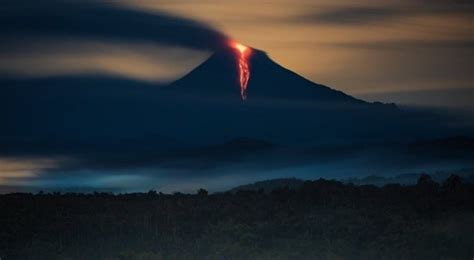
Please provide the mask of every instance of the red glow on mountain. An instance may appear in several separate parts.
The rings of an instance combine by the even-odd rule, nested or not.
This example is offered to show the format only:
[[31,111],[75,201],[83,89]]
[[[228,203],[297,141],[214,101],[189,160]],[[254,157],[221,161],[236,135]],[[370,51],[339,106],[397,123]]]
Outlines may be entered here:
[[244,45],[237,42],[231,42],[231,47],[237,50],[238,56],[239,54],[238,61],[239,71],[240,87],[240,91],[242,100],[246,100],[247,96],[247,87],[250,76],[250,71],[248,61],[248,59],[251,53],[251,49],[248,47]]

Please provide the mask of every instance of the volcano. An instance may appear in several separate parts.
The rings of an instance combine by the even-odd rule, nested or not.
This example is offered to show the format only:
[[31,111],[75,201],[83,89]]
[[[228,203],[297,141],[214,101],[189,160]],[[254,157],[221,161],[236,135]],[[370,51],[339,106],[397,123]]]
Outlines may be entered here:
[[[283,67],[276,63],[263,51],[252,48],[248,58],[248,66],[252,76],[249,77],[246,96],[249,100],[256,101],[298,101],[331,103],[331,102],[366,105],[369,104],[352,97],[340,91],[335,90],[320,84],[314,83]],[[204,62],[182,78],[171,84],[169,87],[183,95],[199,97],[206,97],[219,98],[229,100],[237,100],[241,99],[238,54],[231,46],[217,51]]]
[[[274,141],[280,143],[302,143],[325,142],[345,142],[349,139],[384,138],[398,134],[400,128],[405,123],[398,123],[403,113],[394,104],[371,103],[355,98],[342,92],[320,84],[312,82],[274,62],[265,52],[257,49],[249,49],[248,61],[249,76],[244,95],[242,91],[242,75],[239,52],[231,46],[216,51],[205,61],[180,79],[162,89],[168,105],[165,111],[171,111],[178,116],[180,122],[174,133],[180,133],[184,136],[191,135],[198,138],[192,138],[187,141],[204,140],[227,141],[233,138],[253,138]],[[192,131],[183,132],[183,128]]]

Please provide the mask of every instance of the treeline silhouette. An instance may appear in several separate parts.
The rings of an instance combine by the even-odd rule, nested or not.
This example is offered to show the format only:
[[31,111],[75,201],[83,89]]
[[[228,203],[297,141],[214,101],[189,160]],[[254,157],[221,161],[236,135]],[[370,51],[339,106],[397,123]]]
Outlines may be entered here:
[[76,193],[23,193],[0,195],[0,257],[7,260],[12,259],[471,259],[474,255],[474,184],[464,183],[460,177],[453,175],[441,184],[434,182],[429,175],[422,175],[416,185],[406,186],[391,184],[380,187],[369,185],[359,186],[321,179],[313,181],[307,181],[298,189],[283,187],[275,189],[269,193],[262,191],[241,191],[210,194],[202,188],[195,194],[165,194],[156,192],[123,194],[99,193],[84,194]]

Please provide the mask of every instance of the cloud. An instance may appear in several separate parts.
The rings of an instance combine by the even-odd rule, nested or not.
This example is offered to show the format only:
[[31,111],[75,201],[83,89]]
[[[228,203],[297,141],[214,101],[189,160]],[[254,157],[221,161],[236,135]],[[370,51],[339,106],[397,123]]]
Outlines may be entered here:
[[403,3],[395,5],[374,6],[354,5],[345,5],[314,10],[313,12],[307,12],[296,17],[291,18],[292,21],[299,22],[321,24],[346,25],[365,25],[384,22],[420,15],[465,15],[470,16],[473,12],[473,4],[463,1],[432,1],[417,1],[409,3]]
[[389,8],[381,7],[370,7],[343,7],[331,9],[321,12],[315,14],[311,14],[307,15],[301,17],[302,21],[308,22],[312,22],[334,24],[339,24],[343,25],[348,24],[352,25],[357,24],[365,24],[379,21],[384,20],[395,17],[399,15],[399,10]]
[[360,49],[388,50],[393,49],[399,50],[400,49],[410,49],[443,48],[457,48],[470,49],[474,47],[474,41],[465,39],[456,39],[452,40],[392,40],[378,41],[356,42],[346,42],[326,43],[322,44],[329,45],[333,47],[338,47]]
[[56,41],[52,39],[32,39],[28,46],[17,45],[10,48],[2,48],[0,43],[0,75],[4,75],[28,77],[46,77],[58,75],[85,74],[100,74],[161,83],[173,80],[185,74],[192,67],[199,63],[209,55],[207,51],[203,51],[179,47],[172,47],[151,43],[131,43],[124,41],[112,41],[102,42],[78,40],[72,41]]
[[205,24],[196,21],[159,12],[147,12],[96,1],[56,1],[50,0],[44,1],[24,0],[14,1],[8,0],[2,3],[2,8],[0,12],[0,39],[7,40],[15,45],[17,42],[10,40],[15,39],[19,41],[33,36],[46,37],[63,37],[69,39],[80,38],[104,40],[117,40],[153,42],[160,44],[202,50],[212,50],[220,47],[225,43],[227,36]]
[[[474,104],[471,102],[474,97],[474,90],[471,86],[465,87],[449,87],[434,89],[398,90],[394,91],[385,91],[373,93],[360,94],[359,97],[370,101],[393,102],[403,105],[416,106],[436,107],[464,109],[471,113],[465,115],[471,116],[474,115]],[[463,123],[467,125],[472,122],[472,118],[469,120],[463,117],[462,119]]]

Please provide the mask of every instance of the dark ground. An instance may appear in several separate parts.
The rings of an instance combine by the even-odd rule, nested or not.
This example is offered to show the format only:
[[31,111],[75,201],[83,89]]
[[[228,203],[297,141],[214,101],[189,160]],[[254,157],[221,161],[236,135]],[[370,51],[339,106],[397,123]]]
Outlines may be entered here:
[[16,259],[471,259],[474,255],[474,184],[465,184],[458,176],[452,176],[440,185],[424,174],[414,186],[387,185],[383,187],[369,186],[356,186],[334,181],[319,180],[306,182],[298,189],[278,188],[269,193],[261,191],[240,191],[233,193],[208,194],[203,190],[194,195],[178,194],[168,195],[154,192],[118,195],[104,193],[84,194],[9,194],[0,196],[0,257],[5,260]]

